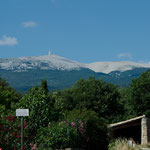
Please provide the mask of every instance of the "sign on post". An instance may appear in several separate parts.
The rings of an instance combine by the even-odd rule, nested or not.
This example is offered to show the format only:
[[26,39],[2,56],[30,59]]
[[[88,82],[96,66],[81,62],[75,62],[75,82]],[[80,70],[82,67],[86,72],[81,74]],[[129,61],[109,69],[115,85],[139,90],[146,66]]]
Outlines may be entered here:
[[24,144],[23,137],[24,123],[24,118],[25,116],[29,116],[29,109],[16,109],[16,116],[21,117],[21,150],[25,149],[24,148],[24,145],[23,142]]
[[21,117],[25,116],[29,116],[29,109],[16,109],[16,116],[21,116]]

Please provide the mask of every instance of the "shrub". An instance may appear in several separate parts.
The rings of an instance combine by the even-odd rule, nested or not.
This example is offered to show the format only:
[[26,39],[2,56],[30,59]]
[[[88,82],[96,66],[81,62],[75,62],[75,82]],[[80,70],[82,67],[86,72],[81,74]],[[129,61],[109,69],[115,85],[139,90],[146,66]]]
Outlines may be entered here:
[[[9,116],[4,116],[1,118],[0,119],[0,145],[3,149],[8,150],[15,150],[20,149],[21,145],[20,144],[21,139],[20,134],[21,127],[20,124],[20,119],[17,119],[17,117],[13,115],[7,115]],[[24,135],[24,143],[25,141],[24,146],[25,144],[24,149],[26,149],[30,147],[28,143],[27,145],[27,135]],[[27,122],[25,120],[24,122],[24,128],[28,127],[27,126]]]
[[84,110],[82,111],[78,110],[74,110],[70,112],[69,112],[65,115],[64,119],[60,121],[55,123],[51,123],[48,128],[41,128],[38,132],[38,136],[37,134],[38,140],[39,138],[38,143],[42,143],[44,144],[39,144],[39,146],[44,147],[50,147],[56,149],[71,147],[74,148],[82,148],[86,149],[88,148],[99,149],[100,146],[103,150],[107,149],[107,128],[103,120],[98,118],[94,112],[89,110]]

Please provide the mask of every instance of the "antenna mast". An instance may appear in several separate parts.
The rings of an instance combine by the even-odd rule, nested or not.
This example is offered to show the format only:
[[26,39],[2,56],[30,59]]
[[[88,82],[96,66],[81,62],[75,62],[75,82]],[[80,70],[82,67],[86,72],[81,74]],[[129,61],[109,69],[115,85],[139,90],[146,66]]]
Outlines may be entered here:
[[51,55],[51,51],[49,49],[48,55]]

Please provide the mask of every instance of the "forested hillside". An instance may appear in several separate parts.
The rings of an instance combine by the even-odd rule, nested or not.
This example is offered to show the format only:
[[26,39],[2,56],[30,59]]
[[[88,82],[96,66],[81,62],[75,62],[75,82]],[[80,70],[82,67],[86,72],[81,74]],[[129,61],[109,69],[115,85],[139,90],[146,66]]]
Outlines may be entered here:
[[4,79],[13,87],[18,91],[22,92],[26,92],[31,88],[34,86],[40,86],[40,82],[44,79],[47,80],[48,87],[50,91],[60,90],[71,87],[74,84],[79,80],[82,78],[84,79],[88,79],[90,77],[94,77],[97,79],[101,79],[107,82],[107,83],[112,82],[110,83],[116,84],[121,87],[126,86],[127,86],[131,83],[132,79],[134,79],[140,76],[141,73],[146,71],[149,69],[147,68],[134,68],[136,69],[126,71],[124,72],[116,71],[108,73],[110,74],[101,73],[97,73],[89,69],[71,70],[70,71],[64,70],[45,70],[37,69],[31,70],[33,69],[23,72],[15,72],[11,70],[8,70],[0,69],[0,77]]

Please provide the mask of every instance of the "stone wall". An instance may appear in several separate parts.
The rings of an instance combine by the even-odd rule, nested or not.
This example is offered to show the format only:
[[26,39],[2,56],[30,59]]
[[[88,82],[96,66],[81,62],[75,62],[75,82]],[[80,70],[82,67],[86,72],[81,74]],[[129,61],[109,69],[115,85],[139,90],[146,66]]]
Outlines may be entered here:
[[141,123],[141,144],[148,144],[146,143],[150,142],[150,119],[146,118],[142,118]]

